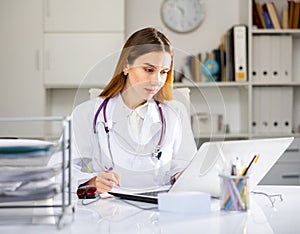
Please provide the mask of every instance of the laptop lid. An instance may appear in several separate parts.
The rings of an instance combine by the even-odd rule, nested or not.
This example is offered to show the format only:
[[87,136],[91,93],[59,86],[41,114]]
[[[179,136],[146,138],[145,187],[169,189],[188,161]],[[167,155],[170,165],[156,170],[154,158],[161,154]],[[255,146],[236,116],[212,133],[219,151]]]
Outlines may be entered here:
[[[259,183],[272,167],[292,142],[294,138],[292,137],[287,137],[285,138],[275,138],[248,140],[209,142],[203,143],[187,167],[182,174],[170,189],[169,192],[190,191],[197,191],[210,193],[212,197],[219,197],[220,193],[220,183],[219,174],[224,173],[224,171],[230,162],[238,156],[246,167],[255,155],[259,153],[259,160],[252,167],[248,173],[250,175],[249,184],[250,191]],[[124,191],[117,189],[115,189],[108,193],[112,195],[125,199],[145,202],[157,204],[157,196],[152,194],[153,191],[139,191],[135,192],[129,191]],[[166,186],[161,189],[155,189],[166,193]]]
[[170,190],[170,192],[185,191],[198,191],[210,193],[214,197],[219,197],[220,193],[220,183],[219,174],[222,174],[231,161],[238,157],[240,158],[244,166],[247,166],[255,155],[259,153],[259,159],[251,168],[247,174],[250,175],[249,184],[250,191],[259,183],[285,151],[292,142],[294,138],[292,137],[287,137],[285,138],[271,138],[265,139],[243,140],[231,141],[209,142],[202,144],[200,148],[189,165],[182,174]]

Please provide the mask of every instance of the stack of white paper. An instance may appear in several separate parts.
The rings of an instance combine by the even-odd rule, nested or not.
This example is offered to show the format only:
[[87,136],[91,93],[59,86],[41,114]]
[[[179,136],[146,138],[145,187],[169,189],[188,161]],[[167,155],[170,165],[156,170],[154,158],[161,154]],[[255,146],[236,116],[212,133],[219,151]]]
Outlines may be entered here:
[[25,201],[47,199],[56,195],[60,190],[60,185],[50,180],[61,171],[61,167],[57,166],[56,168],[45,166],[55,149],[57,144],[52,142],[24,139],[0,139],[0,202]]

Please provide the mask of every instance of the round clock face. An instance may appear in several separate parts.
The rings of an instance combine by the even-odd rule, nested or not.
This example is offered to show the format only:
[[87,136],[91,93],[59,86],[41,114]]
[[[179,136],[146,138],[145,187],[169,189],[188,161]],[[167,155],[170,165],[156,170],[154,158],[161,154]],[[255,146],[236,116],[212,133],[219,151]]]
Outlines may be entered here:
[[199,27],[204,18],[204,7],[203,3],[199,0],[165,0],[162,5],[161,12],[163,21],[168,28],[176,32],[184,33],[192,31]]

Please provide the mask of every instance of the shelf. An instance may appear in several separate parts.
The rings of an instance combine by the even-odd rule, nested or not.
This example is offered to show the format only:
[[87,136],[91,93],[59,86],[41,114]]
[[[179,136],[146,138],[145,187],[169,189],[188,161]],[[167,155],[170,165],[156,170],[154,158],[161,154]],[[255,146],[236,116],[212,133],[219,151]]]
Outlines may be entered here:
[[262,34],[270,34],[274,35],[274,34],[276,35],[289,34],[297,37],[298,35],[300,38],[300,29],[283,29],[279,30],[271,29],[253,29],[249,32],[255,35]]
[[[288,87],[293,86],[300,86],[300,82],[248,82],[213,82],[201,83],[197,82],[193,83],[184,83],[177,82],[173,83],[173,88],[181,88],[185,87],[194,88],[204,87],[202,88],[209,87],[246,87],[250,85],[255,86],[284,86]],[[53,84],[49,85],[49,84],[44,86],[46,90],[47,89],[75,89],[82,88],[86,89],[93,88],[104,88],[97,85],[80,85],[80,87],[77,86],[79,85],[73,84]]]
[[124,30],[92,30],[87,30],[83,32],[82,30],[67,30],[69,31],[63,30],[44,30],[44,33],[47,34],[83,34],[81,33],[88,34],[98,34],[96,33],[103,34],[101,33],[111,34],[118,33],[116,34],[123,33],[124,33]]
[[84,88],[82,89],[98,88],[102,88],[105,86],[99,86],[99,84],[83,84],[79,85],[74,83],[75,84],[44,84],[45,89],[80,89]]
[[[190,87],[188,88],[208,87],[245,87],[249,85],[249,82],[193,82],[195,83],[189,82],[182,82],[184,83],[178,82],[173,83],[173,88]],[[79,86],[77,85],[79,84],[46,84],[44,85],[45,89],[74,89],[83,88],[87,89],[92,88],[102,88],[105,86],[99,86],[99,84],[83,84]],[[300,87],[300,83],[299,81],[299,85]]]
[[300,133],[254,133],[252,134],[253,138],[262,138],[267,137],[265,138],[276,137],[300,137]]
[[228,139],[232,139],[247,138],[249,137],[248,133],[214,133],[210,134],[204,134],[199,137],[196,137],[196,139],[225,139],[223,140]]
[[300,82],[255,82],[251,84],[254,86],[278,86],[291,87],[295,87],[300,86]]
[[181,83],[179,82],[175,82],[173,86],[176,88],[183,87],[195,88],[216,87],[247,87],[249,84],[249,82],[185,82]]

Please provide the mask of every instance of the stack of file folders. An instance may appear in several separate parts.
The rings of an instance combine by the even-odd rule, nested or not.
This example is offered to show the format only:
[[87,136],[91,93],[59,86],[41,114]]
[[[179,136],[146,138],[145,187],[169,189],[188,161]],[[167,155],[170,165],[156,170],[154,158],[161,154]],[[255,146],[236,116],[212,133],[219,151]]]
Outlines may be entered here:
[[292,35],[255,35],[253,38],[253,59],[252,78],[254,82],[272,83],[281,82],[291,82],[292,78],[292,58],[293,50]]
[[35,200],[42,200],[54,197],[54,196],[60,192],[61,186],[57,183],[51,179],[61,171],[61,167],[48,167],[47,164],[52,154],[57,148],[57,144],[52,142],[23,139],[0,139],[0,202],[26,201]]
[[292,133],[293,107],[293,96],[294,96],[292,87],[255,87],[253,90],[253,103],[254,107],[253,112],[253,133]]

